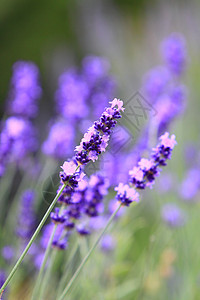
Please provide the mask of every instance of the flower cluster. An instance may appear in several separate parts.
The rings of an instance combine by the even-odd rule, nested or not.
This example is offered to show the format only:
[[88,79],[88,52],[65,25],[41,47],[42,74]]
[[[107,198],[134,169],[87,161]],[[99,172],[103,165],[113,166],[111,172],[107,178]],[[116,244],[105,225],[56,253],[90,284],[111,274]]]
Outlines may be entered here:
[[[115,85],[113,80],[109,73],[110,66],[107,60],[103,58],[94,56],[88,56],[82,60],[82,66],[79,70],[74,68],[65,72],[60,76],[59,81],[58,89],[55,96],[56,100],[56,105],[57,115],[56,119],[50,122],[49,127],[49,135],[45,142],[43,143],[42,150],[45,154],[53,157],[57,159],[64,159],[73,154],[72,151],[73,147],[76,143],[76,137],[85,130],[85,126],[89,127],[92,122],[86,119],[94,120],[101,113],[108,102],[108,99],[112,98],[115,90]],[[75,132],[74,128],[76,128],[76,136]]]
[[37,149],[38,145],[36,132],[34,127],[30,121],[19,117],[12,116],[7,119],[2,125],[2,130],[0,134],[0,176],[4,174],[7,164],[11,162],[19,162],[26,157],[29,153],[33,153]]
[[90,161],[96,161],[103,150],[104,151],[108,144],[109,136],[110,138],[111,131],[115,126],[117,122],[117,119],[121,118],[120,111],[124,111],[123,105],[123,101],[121,101],[115,98],[111,103],[111,107],[105,109],[99,121],[94,122],[93,126],[89,128],[88,132],[84,136],[84,137],[81,141],[80,145],[75,148],[76,154],[76,161],[81,165],[86,164]]
[[173,227],[178,227],[183,226],[186,220],[186,217],[183,211],[176,205],[172,203],[167,203],[162,207],[161,214],[163,220],[168,226]]
[[[62,204],[63,209],[57,207],[51,214],[51,220],[54,225],[55,223],[57,227],[55,237],[54,235],[52,246],[60,249],[64,249],[66,248],[69,236],[74,228],[80,235],[85,235],[90,234],[92,227],[88,222],[88,218],[94,218],[98,217],[101,212],[102,214],[104,207],[103,202],[103,197],[107,194],[109,185],[107,181],[102,176],[98,175],[92,175],[89,180],[85,179],[79,181],[77,187],[71,188],[68,186],[66,186],[64,191],[60,197],[58,202]],[[48,232],[48,230],[44,232],[44,236]]]
[[16,230],[17,235],[23,240],[26,242],[31,236],[33,232],[35,225],[35,220],[36,222],[35,215],[33,208],[35,198],[35,194],[33,190],[27,190],[22,194],[21,201],[21,205],[18,218],[18,224]]
[[153,104],[154,108],[157,113],[152,121],[157,123],[159,133],[163,132],[174,118],[184,111],[185,107],[186,89],[180,82],[181,76],[185,70],[186,62],[186,49],[184,39],[181,35],[177,34],[173,34],[166,38],[162,44],[162,55],[164,59],[164,66],[156,67],[148,72],[144,77],[142,92],[145,97],[149,102]]
[[17,61],[13,66],[13,74],[11,84],[11,88],[9,97],[8,108],[8,112],[13,115],[21,116],[27,118],[33,118],[37,115],[38,109],[38,105],[37,101],[41,95],[41,88],[39,84],[39,71],[37,67],[34,63],[30,62],[22,61]]
[[129,171],[130,179],[130,185],[120,183],[115,189],[117,193],[116,199],[124,205],[128,207],[131,202],[139,202],[139,194],[134,189],[144,189],[147,187],[152,187],[155,181],[156,176],[158,176],[160,172],[159,167],[166,165],[166,160],[170,159],[172,150],[176,144],[175,135],[169,137],[169,133],[166,133],[160,137],[160,143],[153,150],[151,155],[151,159],[147,159],[143,158],[139,161],[137,166],[133,167],[133,169]]
[[4,173],[8,164],[12,162],[21,163],[27,155],[36,151],[38,144],[36,130],[31,119],[36,117],[38,109],[38,100],[41,94],[41,89],[39,85],[39,71],[35,64],[31,62],[19,61],[14,64],[13,69],[13,74],[11,82],[11,88],[9,96],[7,112],[10,116],[0,124],[1,133],[0,131],[0,175],[1,177]]

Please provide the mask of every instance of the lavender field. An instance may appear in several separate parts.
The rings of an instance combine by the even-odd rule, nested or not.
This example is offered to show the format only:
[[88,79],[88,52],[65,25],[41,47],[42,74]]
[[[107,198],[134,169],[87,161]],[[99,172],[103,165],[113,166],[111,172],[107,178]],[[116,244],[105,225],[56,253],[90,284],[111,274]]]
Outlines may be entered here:
[[0,91],[0,300],[168,300],[200,300],[200,295],[200,208],[199,204],[200,188],[200,121],[199,117],[200,77],[200,2],[196,0],[154,1],[100,0],[38,1],[9,0],[0,2],[0,34],[1,38],[0,57],[1,72]]

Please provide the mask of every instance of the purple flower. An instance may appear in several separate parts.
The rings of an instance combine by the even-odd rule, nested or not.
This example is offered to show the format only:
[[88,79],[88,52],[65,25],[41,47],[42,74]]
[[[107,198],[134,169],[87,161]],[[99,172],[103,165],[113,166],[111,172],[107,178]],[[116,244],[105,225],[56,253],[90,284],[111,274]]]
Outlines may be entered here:
[[41,95],[41,88],[39,84],[39,71],[37,67],[34,63],[30,62],[23,61],[19,61],[14,64],[13,68],[12,85],[9,97],[9,104],[8,109],[9,113],[27,118],[32,118],[36,116],[38,111],[38,99]]
[[161,213],[163,221],[169,226],[172,227],[178,227],[183,226],[186,220],[185,215],[181,209],[176,205],[172,203],[168,203],[163,206],[162,209]]
[[[56,232],[55,232],[52,244],[52,247],[62,250],[66,249],[68,242],[67,233],[65,228],[63,225],[59,224],[58,226],[57,224]],[[54,224],[52,223],[50,224],[49,224],[44,227],[42,235],[40,240],[40,244],[43,249],[46,249],[47,245],[48,247],[49,240],[51,236],[54,226]]]
[[55,158],[62,159],[72,154],[72,149],[74,145],[74,136],[75,132],[74,131],[74,127],[68,122],[64,120],[60,120],[54,123],[53,123],[50,129],[49,135],[46,141],[43,143],[42,148],[43,152],[47,155],[53,156]]
[[130,203],[134,201],[139,202],[139,194],[134,189],[144,189],[147,187],[152,187],[155,181],[155,177],[159,175],[159,171],[158,167],[167,165],[165,160],[170,159],[172,150],[177,143],[175,139],[175,134],[169,137],[169,133],[166,133],[160,137],[160,142],[155,149],[154,147],[151,159],[142,158],[138,163],[136,167],[135,165],[132,170],[129,171],[130,178],[129,183],[130,181],[130,185],[120,183],[115,189],[117,192],[116,199],[128,207]]
[[195,200],[195,196],[196,196],[200,188],[200,170],[197,168],[193,168],[189,170],[185,178],[181,184],[179,194],[180,192],[180,196],[186,201],[190,201]]
[[27,155],[36,151],[38,144],[35,129],[30,121],[23,119],[19,117],[9,117],[2,125],[2,130],[0,134],[0,175],[2,175],[8,163],[13,162],[21,162]]
[[154,103],[163,92],[165,92],[166,89],[170,79],[170,75],[168,70],[164,67],[156,67],[148,72],[145,76],[143,82],[143,89],[145,94],[149,100],[153,103]]
[[11,262],[14,256],[14,248],[12,246],[8,245],[3,247],[1,252],[3,257],[6,261]]
[[175,135],[172,135],[170,139],[169,137],[169,133],[167,132],[160,137],[160,142],[156,148],[153,148],[153,151],[152,156],[153,160],[161,166],[165,166],[166,164],[166,160],[170,159],[171,157],[171,153],[174,147],[177,143],[175,139]]
[[98,81],[99,81],[106,76],[110,68],[110,65],[108,61],[104,58],[99,57],[90,55],[84,58],[82,63],[83,67],[83,73],[87,79],[87,80],[90,84],[94,84]]
[[59,88],[56,94],[57,108],[60,115],[69,120],[74,120],[88,116],[89,110],[86,101],[88,97],[89,93],[89,88],[83,76],[76,71],[77,70],[72,69],[72,70],[65,73],[60,76],[59,83]]
[[59,208],[55,208],[55,211],[53,212],[51,212],[50,216],[53,223],[56,224],[62,224],[66,221],[67,217],[65,214],[65,212],[60,213],[60,209]]
[[139,195],[134,188],[129,187],[129,185],[120,183],[118,186],[119,187],[115,187],[115,191],[117,191],[117,193],[116,197],[117,201],[121,202],[123,205],[128,206],[133,202],[139,202]]
[[27,190],[22,194],[21,201],[21,205],[18,218],[18,225],[16,231],[17,235],[22,239],[26,241],[30,238],[34,230],[35,224],[35,214],[33,208],[35,198],[35,194],[33,190]]
[[162,45],[162,50],[163,56],[169,68],[174,74],[179,76],[184,70],[185,69],[186,59],[186,53],[185,42],[184,37],[177,33],[172,33],[169,37],[165,39]]
[[76,229],[78,233],[82,236],[89,235],[91,233],[89,229],[84,224],[80,224],[76,226]]
[[81,141],[80,145],[75,148],[76,154],[76,159],[79,165],[86,164],[91,160],[94,161],[96,160],[103,150],[104,151],[108,144],[109,137],[111,133],[112,128],[117,124],[117,119],[121,118],[120,111],[124,111],[123,105],[123,101],[121,101],[115,98],[111,103],[111,107],[105,109],[99,121],[94,122],[94,125],[90,127],[87,133],[86,133]]
[[82,180],[85,175],[80,168],[79,172],[77,169],[77,164],[72,160],[68,162],[64,162],[63,166],[60,167],[64,170],[61,173],[60,171],[60,176],[62,183],[67,184],[69,187],[74,188],[78,186],[78,182]]
[[100,246],[102,250],[102,251],[106,252],[110,252],[114,250],[116,246],[116,242],[114,238],[110,235],[104,235],[101,241],[101,245]]

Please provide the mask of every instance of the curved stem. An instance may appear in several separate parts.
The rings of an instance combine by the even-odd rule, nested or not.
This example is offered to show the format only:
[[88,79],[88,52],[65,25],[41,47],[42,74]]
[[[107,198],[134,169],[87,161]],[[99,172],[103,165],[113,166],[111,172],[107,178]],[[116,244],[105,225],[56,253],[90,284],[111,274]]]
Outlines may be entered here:
[[31,246],[42,228],[50,213],[54,207],[58,199],[62,193],[66,185],[64,184],[63,184],[56,196],[52,202],[44,216],[41,221],[34,233],[28,244],[18,260],[13,268],[10,273],[7,279],[3,285],[0,290],[0,294],[4,291],[6,287],[14,275],[28,251]]
[[61,295],[58,299],[59,300],[63,300],[67,294],[71,287],[74,282],[85,265],[91,255],[97,246],[102,237],[106,231],[116,215],[120,208],[122,204],[119,204],[119,205],[115,211],[113,213],[109,219],[106,225],[96,240],[83,260],[74,274],[69,282]]

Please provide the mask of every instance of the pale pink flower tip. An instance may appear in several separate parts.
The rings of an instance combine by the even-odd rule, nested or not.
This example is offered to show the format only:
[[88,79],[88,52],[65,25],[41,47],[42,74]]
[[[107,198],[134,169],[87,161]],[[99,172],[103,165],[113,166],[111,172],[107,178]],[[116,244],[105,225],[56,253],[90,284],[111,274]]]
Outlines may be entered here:
[[138,181],[143,181],[144,174],[142,170],[138,167],[134,167],[133,169],[129,171],[129,175],[130,175],[136,179]]
[[77,167],[77,165],[72,161],[68,161],[70,162],[64,162],[63,166],[61,166],[61,167],[66,175],[72,175],[74,174]]
[[115,191],[117,191],[119,195],[120,195],[124,196],[122,195],[126,194],[126,198],[132,201],[134,201],[138,202],[139,200],[139,196],[138,191],[137,193],[135,189],[129,187],[129,185],[120,183],[119,184],[116,188],[115,186]]
[[170,137],[172,138],[169,138],[169,133],[167,132],[160,137],[161,143],[163,146],[167,148],[168,147],[171,149],[175,148],[174,147],[177,143],[175,139],[175,135],[174,134]]
[[144,158],[142,158],[139,162],[138,164],[142,170],[149,170],[154,166],[154,162],[148,159]]
[[122,113],[125,109],[123,106],[123,101],[122,101],[119,99],[115,98],[113,101],[109,102],[111,104],[111,108],[114,108],[115,106],[119,107],[117,109],[117,111],[122,111]]

